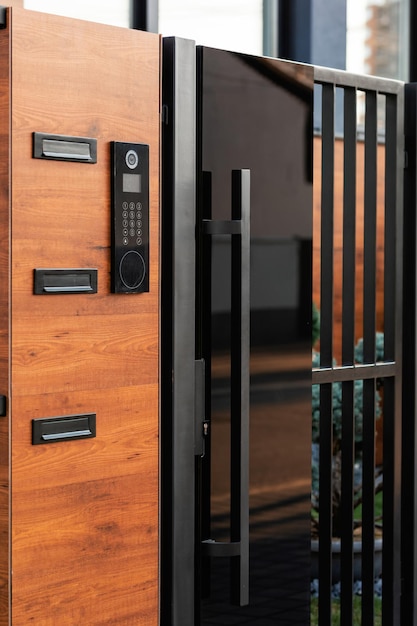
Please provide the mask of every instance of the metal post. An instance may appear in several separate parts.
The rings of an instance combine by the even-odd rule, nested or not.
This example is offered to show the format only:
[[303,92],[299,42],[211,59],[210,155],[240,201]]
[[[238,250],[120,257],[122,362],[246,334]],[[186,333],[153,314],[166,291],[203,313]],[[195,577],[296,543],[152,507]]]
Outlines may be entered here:
[[157,33],[158,31],[158,7],[159,3],[158,0],[131,0],[131,28],[134,29]]
[[278,4],[279,0],[263,0],[263,54],[267,56],[274,57],[278,57]]
[[162,372],[163,387],[161,420],[162,424],[162,444],[161,448],[162,484],[161,623],[171,626],[182,626],[199,623],[194,614],[195,586],[195,351],[195,188],[196,163],[195,134],[196,54],[194,41],[167,37],[163,42],[163,134],[162,245]]

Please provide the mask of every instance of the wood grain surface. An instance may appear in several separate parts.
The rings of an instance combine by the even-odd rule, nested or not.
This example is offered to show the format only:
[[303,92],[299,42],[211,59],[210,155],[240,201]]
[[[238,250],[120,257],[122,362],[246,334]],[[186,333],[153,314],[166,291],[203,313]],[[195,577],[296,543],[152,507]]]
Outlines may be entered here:
[[[12,8],[10,21],[12,114],[11,119],[11,195],[10,382],[12,521],[10,542],[13,573],[12,626],[41,625],[156,625],[158,621],[159,347],[159,178],[160,36]],[[142,142],[150,145],[150,293],[132,295],[110,293],[110,141]],[[95,137],[98,143],[97,165],[32,159],[32,132]],[[98,294],[33,296],[33,268],[72,268],[92,267],[98,269]],[[33,446],[31,442],[31,419],[96,412],[97,438]]]
[[[10,169],[9,148],[10,130],[9,126],[10,106],[9,73],[10,69],[9,40],[9,32],[7,28],[0,32],[0,394],[7,396],[9,387],[9,246],[9,173]],[[0,624],[9,624],[10,608],[9,548],[10,494],[9,465],[9,445],[10,413],[4,417],[0,417]]]

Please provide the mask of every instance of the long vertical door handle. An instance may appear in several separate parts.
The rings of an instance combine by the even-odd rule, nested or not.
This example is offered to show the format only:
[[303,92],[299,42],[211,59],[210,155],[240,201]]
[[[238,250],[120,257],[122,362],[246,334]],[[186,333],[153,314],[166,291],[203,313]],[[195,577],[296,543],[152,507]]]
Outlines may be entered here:
[[202,543],[202,555],[213,557],[231,557],[231,602],[241,606],[249,604],[249,384],[250,324],[250,170],[232,170],[232,219],[227,221],[203,220],[203,231],[205,235],[230,235],[232,243],[231,266],[231,446],[231,496],[230,543],[217,542],[206,538]]
[[231,592],[232,602],[243,606],[249,603],[249,386],[250,374],[249,370],[250,340],[250,170],[232,170],[232,220],[241,220],[241,235],[232,235],[232,282],[231,305],[231,542],[240,541],[240,556],[231,559]]

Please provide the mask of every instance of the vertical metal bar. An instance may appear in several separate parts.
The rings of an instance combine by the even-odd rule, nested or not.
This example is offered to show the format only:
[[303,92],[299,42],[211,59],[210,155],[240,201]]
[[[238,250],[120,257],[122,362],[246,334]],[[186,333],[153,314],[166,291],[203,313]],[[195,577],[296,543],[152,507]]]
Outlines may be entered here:
[[198,623],[194,605],[195,583],[195,469],[194,445],[195,393],[195,195],[195,126],[196,58],[194,42],[175,38],[168,38],[163,41],[164,80],[163,85],[163,104],[165,112],[163,130],[163,173],[164,177],[163,198],[164,226],[162,301],[163,394],[162,399],[162,466],[163,484],[162,513],[163,535],[162,541],[161,612],[165,621],[173,626]]
[[321,359],[320,366],[325,367],[331,367],[333,354],[333,243],[334,203],[334,106],[335,90],[333,84],[325,84],[322,88],[322,164],[321,183],[322,187],[321,194],[321,270],[320,303],[320,349]]
[[401,322],[402,311],[398,307],[403,295],[398,291],[398,285],[402,284],[402,263],[397,251],[402,248],[399,239],[402,232],[402,165],[397,156],[402,153],[402,98],[394,95],[386,95],[385,185],[385,235],[384,250],[386,260],[384,270],[384,359],[397,362],[397,373],[395,379],[385,379],[383,390],[384,395],[383,416],[384,421],[383,444],[384,453],[383,462],[384,483],[383,512],[384,525],[383,544],[383,560],[384,582],[383,605],[384,624],[400,622],[401,562],[401,507],[395,506],[400,498],[400,478],[401,406],[401,352],[400,348],[401,340],[398,335],[397,327]]
[[[396,97],[387,95],[385,105],[385,168],[384,254],[384,360],[393,361],[396,357],[395,351],[396,337],[395,333],[396,293],[395,287],[396,281],[396,248],[397,209],[396,202],[397,178],[397,140]],[[393,610],[395,575],[395,555],[393,550],[394,546],[394,519],[397,515],[394,511],[394,444],[395,438],[394,379],[385,379],[384,383],[383,430],[383,458],[384,480],[383,509],[383,561],[384,579],[383,610],[384,620],[392,620]],[[399,551],[401,546],[396,546]]]
[[[333,261],[334,187],[334,123],[335,89],[333,84],[324,84],[322,88],[322,138],[321,207],[321,266],[320,289],[320,339],[321,367],[331,367],[333,354]],[[333,451],[332,430],[332,384],[327,384],[320,387],[320,427],[319,444],[320,448],[319,467],[320,494],[319,509],[319,576],[320,584],[319,607],[319,626],[331,625],[331,567],[332,507],[332,455]]]
[[363,496],[362,511],[362,623],[367,624],[374,624],[374,542],[375,538],[374,525],[375,492],[374,494],[375,477],[374,473],[375,467],[375,379],[363,380],[363,453],[362,476],[362,492]]
[[363,293],[363,314],[364,318],[363,325],[363,355],[364,363],[373,363],[375,359],[376,281],[376,227],[377,205],[377,93],[369,90],[366,94],[365,130],[365,149],[364,212],[364,259],[363,280],[364,284]]
[[354,390],[354,381],[347,381],[342,384],[342,472],[341,479],[342,483],[341,502],[341,518],[340,522],[341,530],[341,626],[351,626],[353,618],[353,505],[355,441]]
[[[199,297],[201,314],[201,328],[199,333],[201,344],[200,350],[205,362],[205,414],[207,419],[211,420],[212,360],[211,348],[212,342],[212,236],[203,236],[200,241],[201,253],[200,263],[201,273],[197,282],[197,289],[200,293]],[[211,429],[211,424],[205,440],[205,455],[201,462],[200,509],[201,541],[211,540]],[[212,172],[203,171],[201,182],[199,186],[202,192],[202,197],[200,202],[202,213],[200,219],[212,220]],[[201,589],[202,597],[209,597],[211,590],[211,559],[207,556],[202,556],[201,563]]]
[[231,594],[232,602],[241,606],[247,605],[249,601],[249,322],[250,302],[249,298],[250,278],[250,170],[233,170],[232,175],[232,220],[241,220],[241,234],[232,236],[231,353],[231,542],[240,542],[240,555],[231,558]]
[[[409,619],[412,626],[417,626],[417,608],[415,600],[417,596],[417,490],[416,459],[417,439],[416,417],[417,413],[417,399],[415,388],[417,352],[416,332],[417,260],[416,248],[417,230],[416,218],[417,212],[417,84],[406,84],[405,89],[405,147],[407,158],[407,166],[404,173],[404,224],[403,237],[404,261],[404,275],[399,287],[403,290],[404,306],[402,320],[404,331],[403,351],[401,361],[403,366],[402,379],[403,418],[402,423],[402,451],[401,498],[402,502],[401,537],[402,578],[401,613]],[[417,19],[417,6],[413,12]]]
[[319,483],[320,487],[319,504],[319,626],[331,626],[331,599],[332,565],[331,540],[332,534],[332,449],[333,445],[332,430],[332,383],[327,383],[320,386],[320,423],[319,446],[320,453],[319,462]]
[[395,410],[395,378],[385,378],[383,392],[384,396],[383,413],[383,477],[384,481],[383,492],[383,596],[382,601],[384,626],[393,623],[400,623],[400,619],[395,619],[394,615],[399,615],[398,610],[394,613],[394,605],[399,601],[398,587],[402,587],[396,580],[400,575],[400,535],[396,520],[400,512],[400,507],[396,506],[395,481],[395,443],[396,433],[395,423],[396,419]]
[[[352,365],[354,361],[355,315],[356,224],[356,147],[357,131],[356,124],[357,94],[355,88],[344,88],[344,166],[343,189],[343,289],[342,312],[342,365]],[[341,626],[350,626],[353,618],[353,501],[354,479],[355,444],[354,389],[354,381],[349,381],[342,385],[342,500],[341,513],[342,517],[341,528]]]
[[384,360],[391,361],[396,360],[396,335],[395,331],[396,309],[397,262],[393,262],[397,256],[396,244],[397,240],[397,219],[398,205],[397,201],[398,185],[402,186],[398,178],[397,115],[397,96],[387,94],[385,106],[386,113],[385,144],[385,165],[384,169],[385,187],[385,201],[384,220],[385,224],[384,241],[384,257],[386,261],[384,265]]
[[[365,129],[365,140],[364,223],[363,318],[363,355],[364,363],[373,363],[375,359],[376,281],[376,226],[377,204],[377,92],[366,91]],[[363,381],[363,497],[362,560],[362,619],[365,624],[373,624],[374,613],[374,513],[375,495],[374,491],[375,477],[375,381],[373,379]]]
[[342,313],[342,365],[352,365],[354,360],[355,320],[355,279],[356,257],[356,138],[357,134],[356,123],[356,102],[357,98],[356,89],[352,88],[344,88],[344,166],[343,189],[343,290]]
[[[401,566],[401,507],[396,504],[401,501],[401,483],[402,479],[401,462],[402,417],[404,414],[402,400],[402,378],[403,374],[402,359],[404,335],[402,322],[404,297],[403,290],[403,248],[404,224],[404,86],[401,86],[397,92],[395,118],[394,122],[393,104],[390,96],[387,105],[388,111],[387,115],[390,125],[395,125],[396,131],[396,139],[392,138],[392,150],[396,149],[396,182],[395,186],[396,194],[395,203],[396,222],[395,257],[396,271],[394,299],[395,303],[395,350],[396,373],[392,400],[388,397],[388,401],[393,403],[393,455],[392,462],[393,484],[392,488],[393,532],[392,542],[393,556],[393,580],[392,623],[399,623],[401,619],[401,599],[402,589]],[[389,620],[389,615],[384,625],[388,626]]]

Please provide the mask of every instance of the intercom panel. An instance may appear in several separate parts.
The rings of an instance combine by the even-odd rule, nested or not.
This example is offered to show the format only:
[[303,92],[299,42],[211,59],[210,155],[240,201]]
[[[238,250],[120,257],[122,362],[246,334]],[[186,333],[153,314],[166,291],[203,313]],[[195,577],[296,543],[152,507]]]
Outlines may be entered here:
[[112,267],[111,272],[113,293],[140,293],[149,291],[149,146],[144,144],[119,142],[112,142]]

